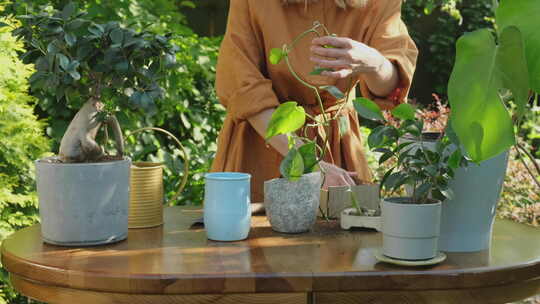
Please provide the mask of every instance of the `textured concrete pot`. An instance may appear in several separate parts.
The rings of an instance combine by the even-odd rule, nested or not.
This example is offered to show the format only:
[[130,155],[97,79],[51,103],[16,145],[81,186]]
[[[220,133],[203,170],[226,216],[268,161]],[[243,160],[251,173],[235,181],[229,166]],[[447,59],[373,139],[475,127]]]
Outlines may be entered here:
[[382,205],[383,254],[392,258],[407,260],[425,260],[430,259],[436,256],[438,252],[438,241],[440,230],[440,222],[442,205],[441,202],[430,204],[405,204],[410,198],[391,198],[383,200]]
[[128,219],[130,160],[95,163],[75,163],[71,164],[48,162],[44,159],[36,161],[37,186],[40,211],[42,235],[44,241],[51,244],[66,246],[86,246],[112,243],[126,239],[128,230]]
[[444,203],[442,208],[441,229],[439,244],[440,250],[452,252],[472,252],[485,250],[490,247],[493,223],[505,176],[508,163],[508,151],[478,165],[470,163],[468,167],[456,170],[454,180],[449,184],[454,193],[454,198]]
[[318,172],[308,174],[304,174],[298,181],[291,182],[284,178],[280,178],[271,180],[264,182],[265,209],[273,230],[285,233],[299,233],[309,231],[315,223],[317,216],[320,200],[320,191],[322,184],[322,174]]

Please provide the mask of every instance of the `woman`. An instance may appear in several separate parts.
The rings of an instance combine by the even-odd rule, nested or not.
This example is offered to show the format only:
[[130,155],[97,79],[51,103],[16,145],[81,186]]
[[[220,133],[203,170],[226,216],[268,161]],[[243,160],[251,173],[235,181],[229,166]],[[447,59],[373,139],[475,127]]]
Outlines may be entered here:
[[[334,36],[305,39],[300,42],[290,57],[295,70],[310,83],[318,85],[335,85],[344,92],[352,79],[354,84],[359,84],[363,95],[377,102],[384,108],[391,108],[405,100],[410,86],[416,63],[417,50],[401,19],[401,0],[231,0],[227,31],[218,57],[216,89],[220,101],[227,109],[227,116],[218,141],[218,151],[211,171],[225,171],[246,172],[252,174],[252,202],[263,202],[263,182],[280,176],[279,164],[288,151],[286,136],[277,136],[266,143],[263,138],[272,113],[281,102],[293,100],[303,105],[308,113],[319,115],[313,90],[300,85],[289,72],[285,64],[271,65],[267,60],[270,50],[292,42],[296,36],[308,29],[317,21],[325,25]],[[325,187],[354,184],[353,176],[358,182],[370,182],[371,176],[361,145],[358,116],[349,104],[340,114],[348,118],[350,129],[344,136],[340,136],[337,120],[332,122],[330,138],[330,152],[320,165],[326,172]],[[326,93],[323,97],[326,111],[335,114],[337,100]],[[320,76],[309,76],[314,66],[327,67],[333,70],[325,72]],[[349,103],[355,96],[351,94]],[[334,48],[322,47],[329,45]]]

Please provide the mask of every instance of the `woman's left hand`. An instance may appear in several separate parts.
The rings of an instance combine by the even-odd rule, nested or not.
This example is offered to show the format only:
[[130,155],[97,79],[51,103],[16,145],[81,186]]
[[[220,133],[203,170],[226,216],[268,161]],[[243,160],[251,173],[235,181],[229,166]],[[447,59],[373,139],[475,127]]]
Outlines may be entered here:
[[311,49],[312,53],[311,60],[321,68],[329,68],[334,71],[323,71],[321,75],[339,79],[344,78],[361,73],[379,73],[386,64],[391,64],[386,58],[375,49],[355,40],[341,37],[326,36],[313,39]]

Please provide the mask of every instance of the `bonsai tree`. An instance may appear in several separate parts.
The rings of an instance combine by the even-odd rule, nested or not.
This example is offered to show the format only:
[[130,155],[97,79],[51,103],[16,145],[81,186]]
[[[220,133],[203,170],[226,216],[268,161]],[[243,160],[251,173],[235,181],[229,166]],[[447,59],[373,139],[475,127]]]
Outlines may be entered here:
[[[29,79],[31,92],[53,101],[81,107],[68,127],[61,142],[58,161],[67,163],[74,162],[96,162],[111,159],[122,159],[124,147],[121,129],[114,114],[121,109],[141,109],[150,114],[156,111],[155,101],[163,96],[165,90],[160,86],[169,69],[175,66],[177,47],[170,44],[170,36],[162,36],[121,27],[117,22],[99,24],[85,18],[86,13],[78,11],[74,3],[69,3],[60,11],[45,6],[40,13],[36,12],[16,17],[22,24],[12,32],[16,37],[24,42],[27,51],[21,57],[25,63],[35,63],[35,72]],[[108,137],[107,127],[112,127],[117,153],[114,157],[106,155],[105,148],[96,142],[96,135],[103,125],[106,142]]]
[[[458,40],[456,61],[448,87],[449,99],[452,110],[450,122],[471,160],[479,164],[515,146],[518,153],[527,155],[536,169],[536,174],[530,174],[540,189],[540,182],[537,177],[540,173],[540,166],[528,150],[516,140],[515,132],[520,128],[523,116],[531,99],[537,100],[540,92],[540,36],[538,32],[540,20],[528,16],[540,13],[540,2],[536,0],[505,0],[494,2],[500,4],[496,10],[496,31],[481,29],[464,35]],[[504,102],[509,99],[513,100],[516,108],[513,117],[506,107]],[[508,97],[507,91],[511,91],[511,98]]]

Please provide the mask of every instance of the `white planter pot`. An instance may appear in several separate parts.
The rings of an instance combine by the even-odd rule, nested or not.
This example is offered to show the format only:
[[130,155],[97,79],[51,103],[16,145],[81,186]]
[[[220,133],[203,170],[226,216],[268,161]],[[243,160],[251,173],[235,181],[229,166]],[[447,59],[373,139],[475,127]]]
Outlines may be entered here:
[[121,161],[94,163],[57,163],[40,160],[36,161],[37,186],[41,221],[42,236],[44,241],[51,244],[67,246],[84,246],[113,243],[126,239],[128,230],[129,179],[131,162],[128,158]]
[[454,193],[454,199],[444,202],[442,210],[441,227],[441,233],[439,243],[440,250],[452,252],[471,252],[484,250],[490,247],[493,223],[505,176],[508,163],[508,151],[484,162],[480,166],[471,163],[469,167],[456,170],[455,177],[450,186]]
[[309,231],[315,223],[317,216],[320,200],[320,191],[322,184],[322,174],[318,172],[303,175],[298,181],[291,182],[284,178],[280,178],[267,181],[264,183],[265,209],[273,230],[285,233],[299,233]]
[[383,254],[392,258],[407,260],[425,260],[430,259],[436,256],[438,252],[438,240],[440,229],[441,203],[425,204],[407,204],[401,203],[408,201],[408,198],[391,198],[383,200],[382,205]]

